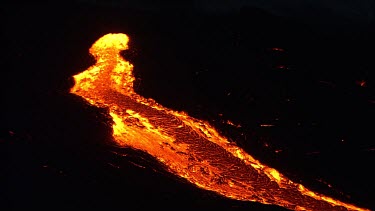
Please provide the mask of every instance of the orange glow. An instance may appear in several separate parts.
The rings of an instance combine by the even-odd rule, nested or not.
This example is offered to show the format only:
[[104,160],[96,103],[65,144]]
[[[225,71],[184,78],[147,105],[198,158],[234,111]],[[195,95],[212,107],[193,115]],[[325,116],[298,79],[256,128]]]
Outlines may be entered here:
[[89,52],[98,60],[95,65],[90,67],[85,71],[74,76],[75,84],[71,90],[73,94],[80,96],[96,107],[106,108],[113,119],[113,139],[118,145],[145,151],[167,167],[167,171],[185,179],[198,187],[208,190],[232,199],[278,205],[293,210],[366,210],[311,191],[300,184],[294,183],[275,169],[264,165],[226,138],[220,135],[216,129],[206,122],[192,117],[185,113],[172,110],[160,105],[152,99],[146,99],[136,93],[133,88],[133,65],[122,58],[119,53],[128,48],[129,37],[124,34],[107,34],[94,43]]
[[357,83],[357,84],[362,87],[366,87],[366,85],[367,85],[365,80],[360,80],[355,82]]
[[272,48],[273,51],[277,51],[284,52],[285,50],[281,48]]

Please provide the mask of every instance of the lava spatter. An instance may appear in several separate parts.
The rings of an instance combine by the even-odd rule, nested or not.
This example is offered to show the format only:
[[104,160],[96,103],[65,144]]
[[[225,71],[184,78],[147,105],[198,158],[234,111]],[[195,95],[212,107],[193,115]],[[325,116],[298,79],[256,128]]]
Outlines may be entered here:
[[123,34],[107,34],[94,43],[90,49],[90,53],[94,56],[97,62],[85,71],[74,76],[75,83],[70,92],[83,98],[93,105],[102,108],[106,108],[113,119],[113,139],[119,145],[141,150],[151,155],[166,166],[168,171],[190,182],[203,189],[209,190],[226,197],[238,200],[250,201],[281,206],[293,210],[367,210],[311,191],[302,185],[290,180],[276,170],[261,163],[225,137],[221,136],[208,122],[194,118],[183,112],[179,112],[162,106],[152,99],[147,99],[137,94],[133,88],[134,77],[133,72],[133,65],[120,56],[120,51],[128,49],[129,36]]

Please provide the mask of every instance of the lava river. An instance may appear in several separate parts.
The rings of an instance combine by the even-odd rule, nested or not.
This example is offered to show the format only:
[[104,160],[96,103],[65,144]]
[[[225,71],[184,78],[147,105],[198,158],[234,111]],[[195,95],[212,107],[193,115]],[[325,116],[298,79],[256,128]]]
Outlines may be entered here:
[[274,169],[262,164],[233,143],[229,142],[226,137],[221,136],[215,129],[206,122],[190,117],[186,113],[174,111],[164,107],[153,100],[144,98],[136,93],[133,88],[134,77],[132,71],[134,66],[121,57],[120,51],[128,49],[129,36],[122,34],[107,34],[95,42],[90,49],[90,53],[94,56],[97,62],[85,71],[74,76],[75,84],[70,91],[74,94],[80,96],[95,106],[106,108],[113,119],[113,139],[119,145],[141,150],[153,156],[167,168],[166,170],[178,176],[183,178],[199,187],[233,199],[277,205],[293,210],[366,210],[311,191],[300,184],[293,182]]

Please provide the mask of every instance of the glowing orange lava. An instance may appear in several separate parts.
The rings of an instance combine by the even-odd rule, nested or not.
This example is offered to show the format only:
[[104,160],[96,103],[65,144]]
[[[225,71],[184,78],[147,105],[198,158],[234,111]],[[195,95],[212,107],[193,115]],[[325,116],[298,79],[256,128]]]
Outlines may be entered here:
[[133,88],[134,78],[132,72],[134,66],[122,58],[119,53],[128,48],[129,37],[124,34],[107,34],[94,43],[89,52],[98,60],[95,65],[90,67],[85,71],[74,76],[75,86],[71,89],[71,93],[82,97],[92,105],[108,109],[109,113],[113,119],[113,136],[117,144],[145,151],[167,166],[167,170],[178,176],[183,178],[201,188],[212,191],[232,199],[278,205],[293,210],[366,210],[311,191],[302,185],[291,181],[275,169],[262,164],[233,143],[229,142],[227,138],[222,136],[211,126],[207,122],[193,118],[185,113],[172,110],[164,107],[151,99],[146,99],[136,93]]

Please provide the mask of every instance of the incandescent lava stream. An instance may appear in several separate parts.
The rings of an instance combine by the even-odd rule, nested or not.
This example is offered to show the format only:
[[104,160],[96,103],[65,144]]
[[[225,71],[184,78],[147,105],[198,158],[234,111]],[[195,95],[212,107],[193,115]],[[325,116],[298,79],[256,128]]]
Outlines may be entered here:
[[233,143],[229,142],[226,137],[221,136],[214,128],[204,121],[196,119],[183,112],[178,112],[164,107],[153,100],[144,98],[136,93],[133,88],[134,77],[132,71],[134,66],[120,56],[120,51],[128,49],[129,36],[123,34],[107,34],[94,43],[90,49],[90,52],[98,62],[85,71],[74,76],[75,84],[70,91],[74,94],[80,96],[95,106],[107,109],[113,120],[113,138],[118,145],[125,146],[144,151],[154,157],[165,166],[167,171],[183,178],[201,188],[212,191],[229,198],[245,201],[250,201],[281,206],[293,210],[367,210],[311,191],[300,184],[293,182],[274,169],[262,164]]

